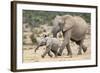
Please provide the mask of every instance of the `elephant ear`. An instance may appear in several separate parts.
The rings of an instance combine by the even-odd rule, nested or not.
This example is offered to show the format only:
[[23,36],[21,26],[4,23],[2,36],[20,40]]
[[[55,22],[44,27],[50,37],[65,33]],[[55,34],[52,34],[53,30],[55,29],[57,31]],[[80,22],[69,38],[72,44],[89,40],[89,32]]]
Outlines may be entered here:
[[72,16],[70,15],[64,15],[63,17],[64,23],[63,27],[63,31],[67,31],[71,29],[72,28],[74,24],[74,20]]

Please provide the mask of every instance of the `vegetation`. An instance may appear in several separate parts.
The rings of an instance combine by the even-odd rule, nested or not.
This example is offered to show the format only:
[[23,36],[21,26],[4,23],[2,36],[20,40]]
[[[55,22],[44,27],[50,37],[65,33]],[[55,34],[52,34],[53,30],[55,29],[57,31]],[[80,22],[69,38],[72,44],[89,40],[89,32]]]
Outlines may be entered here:
[[32,41],[33,44],[37,44],[37,41],[33,33],[30,37]]
[[51,22],[52,19],[57,15],[64,15],[69,14],[75,16],[75,15],[80,16],[85,19],[88,23],[90,23],[91,15],[90,13],[84,13],[70,12],[63,12],[49,11],[38,11],[34,10],[36,11],[32,10],[23,10],[23,23],[28,23],[32,26],[36,27],[40,25],[41,24],[49,23],[47,24],[52,25]]
[[[39,37],[42,32],[46,30],[45,29],[41,27],[41,28],[37,26],[44,25],[45,24],[50,26],[51,25],[52,25],[51,21],[55,18],[56,15],[64,15],[69,14],[73,16],[76,16],[74,15],[79,16],[80,16],[85,19],[88,23],[90,23],[91,15],[90,13],[84,13],[70,12],[63,12],[49,11],[38,11],[34,10],[36,11],[32,10],[23,10],[23,23],[27,23],[32,27],[32,31],[33,33],[30,37],[34,45],[35,44],[37,43],[36,37]],[[60,34],[59,37],[62,37]],[[38,28],[33,28],[36,27]]]

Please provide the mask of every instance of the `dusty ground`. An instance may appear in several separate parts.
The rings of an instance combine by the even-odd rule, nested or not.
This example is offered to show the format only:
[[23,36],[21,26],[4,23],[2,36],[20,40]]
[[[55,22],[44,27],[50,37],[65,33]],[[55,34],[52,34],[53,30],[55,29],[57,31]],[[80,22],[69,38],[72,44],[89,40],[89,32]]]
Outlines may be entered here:
[[87,47],[87,51],[81,55],[77,55],[78,49],[78,47],[75,43],[71,42],[71,47],[73,55],[72,58],[68,56],[67,57],[67,53],[66,49],[64,49],[63,54],[62,56],[54,57],[52,57],[52,58],[47,55],[46,54],[45,58],[41,58],[41,56],[43,53],[45,49],[45,46],[40,48],[39,47],[39,51],[38,49],[36,53],[35,54],[34,49],[37,47],[35,45],[31,46],[33,48],[31,49],[23,49],[23,62],[27,63],[34,62],[38,62],[51,61],[64,61],[77,60],[81,60],[90,59],[91,57],[91,39],[90,35],[86,35],[86,37],[84,43]]

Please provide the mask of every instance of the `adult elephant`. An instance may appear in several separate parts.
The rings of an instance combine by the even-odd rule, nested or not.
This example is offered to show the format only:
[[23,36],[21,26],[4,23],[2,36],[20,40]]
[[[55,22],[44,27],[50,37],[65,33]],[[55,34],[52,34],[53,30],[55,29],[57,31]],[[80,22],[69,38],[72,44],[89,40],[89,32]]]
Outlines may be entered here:
[[72,51],[71,50],[69,41],[71,40],[75,42],[76,42],[77,45],[79,45],[78,55],[81,55],[82,53],[82,48],[84,53],[85,51],[86,53],[87,47],[83,45],[83,43],[87,29],[88,29],[88,26],[85,20],[79,16],[75,16],[67,15],[59,16],[57,15],[53,20],[52,24],[53,22],[53,30],[52,28],[53,37],[57,37],[57,33],[61,31],[62,31],[64,39],[62,44],[58,53],[58,55],[62,55],[63,50],[66,46],[68,53],[68,55],[72,56]]

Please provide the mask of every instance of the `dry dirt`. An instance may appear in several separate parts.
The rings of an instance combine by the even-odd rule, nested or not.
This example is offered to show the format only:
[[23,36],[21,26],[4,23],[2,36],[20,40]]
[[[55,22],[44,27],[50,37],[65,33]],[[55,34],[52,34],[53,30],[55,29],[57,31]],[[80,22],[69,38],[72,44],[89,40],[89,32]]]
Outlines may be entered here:
[[[80,55],[77,55],[78,49],[78,47],[75,43],[71,42],[71,46],[70,44],[72,51],[73,55],[72,58],[68,56],[67,55],[67,51],[68,50],[64,49],[63,54],[62,56],[54,57],[52,57],[52,58],[47,55],[43,58],[41,56],[43,53],[45,49],[45,46],[39,48],[35,54],[34,49],[37,47],[35,45],[31,46],[31,48],[32,49],[23,49],[23,62],[28,63],[35,62],[39,62],[52,61],[66,61],[77,60],[81,60],[90,59],[91,57],[91,39],[90,35],[87,34],[85,39],[84,42],[84,43],[87,47],[87,51],[85,53],[81,52],[84,54]],[[29,48],[30,48],[30,46],[29,47],[27,46]]]

